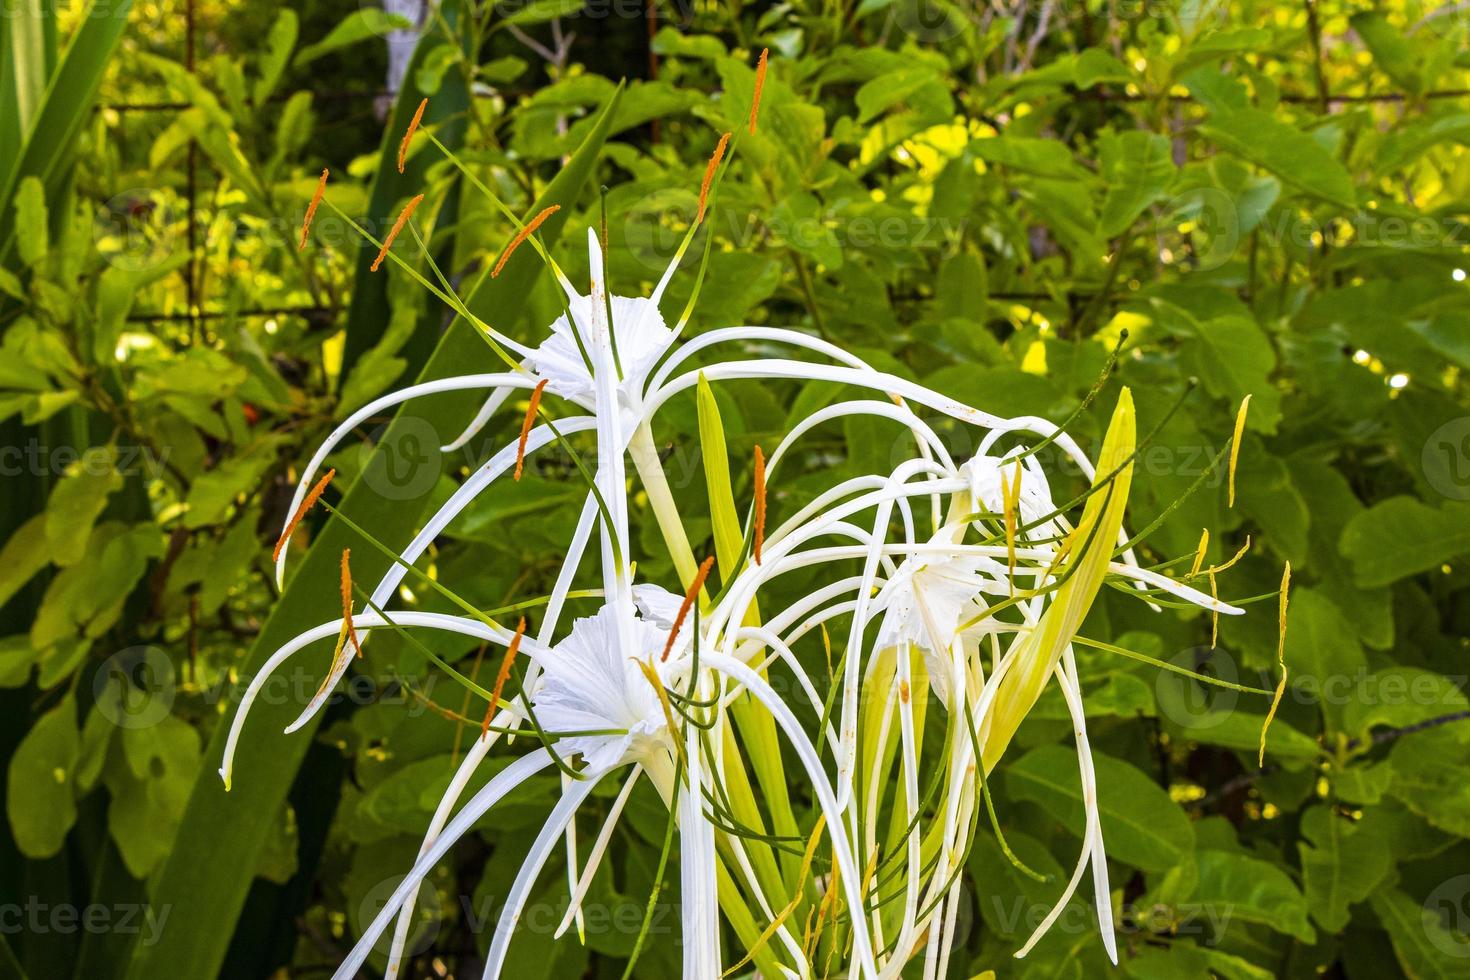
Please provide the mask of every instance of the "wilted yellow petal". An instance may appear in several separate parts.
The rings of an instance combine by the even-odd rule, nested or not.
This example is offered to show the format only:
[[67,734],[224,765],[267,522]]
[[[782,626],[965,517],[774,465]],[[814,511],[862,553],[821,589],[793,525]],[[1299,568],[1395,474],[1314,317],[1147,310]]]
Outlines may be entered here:
[[1199,543],[1195,557],[1189,576],[1191,578],[1198,575],[1207,551],[1209,540],[1209,532],[1207,528],[1202,530],[1202,534]]
[[1284,644],[1286,629],[1290,573],[1290,565],[1288,561],[1285,565],[1279,595],[1279,617],[1278,662],[1281,669],[1281,676],[1273,696],[1273,700],[1261,730],[1258,765],[1263,767],[1267,732],[1282,699],[1287,681],[1287,668],[1284,662]]
[[1241,442],[1251,396],[1247,394],[1244,398],[1238,411],[1234,429],[1228,468],[1228,506],[1233,507],[1235,500],[1235,478]]

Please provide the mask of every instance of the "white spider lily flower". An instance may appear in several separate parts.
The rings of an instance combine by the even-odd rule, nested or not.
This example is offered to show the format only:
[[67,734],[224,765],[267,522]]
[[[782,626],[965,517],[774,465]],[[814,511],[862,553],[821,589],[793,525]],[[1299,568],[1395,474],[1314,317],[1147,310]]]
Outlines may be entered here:
[[620,645],[616,610],[608,603],[594,615],[574,620],[569,636],[536,658],[541,668],[539,682],[530,699],[539,724],[548,731],[606,731],[620,734],[583,735],[560,740],[557,747],[563,755],[581,755],[593,770],[610,769],[624,762],[647,762],[658,753],[666,757],[676,749],[663,706],[638,661],[651,664],[667,688],[685,664],[671,655],[668,661],[661,659],[669,638],[669,630],[642,618],[633,621],[633,648]]
[[879,649],[908,643],[935,653],[943,653],[950,648],[968,614],[977,612],[976,599],[983,594],[1006,596],[1009,591],[1006,567],[994,558],[974,553],[960,553],[949,555],[924,555],[908,558],[888,580],[879,596],[878,605],[885,609],[877,640]]
[[[879,650],[909,646],[923,652],[932,689],[942,703],[949,704],[950,654],[961,633],[961,625],[980,616],[985,607],[978,597],[985,594],[1004,597],[1010,592],[1006,567],[994,558],[973,554],[945,554],[907,557],[885,584],[874,606],[885,608],[875,644]],[[996,627],[996,620],[984,619],[966,633],[992,632]]]
[[1026,536],[1039,539],[1057,537],[1060,530],[1057,520],[1038,521],[1056,511],[1046,474],[1034,455],[1020,457],[1026,447],[1020,446],[1000,458],[982,454],[975,456],[960,467],[960,473],[970,481],[971,511],[1002,515],[1006,508],[1007,488],[1016,478],[1017,467],[1022,468],[1016,507],[1022,525],[1037,525],[1026,532]]
[[[572,331],[584,339],[591,334],[595,318],[605,318],[606,310],[594,310],[591,296],[574,295],[567,298],[573,324],[564,313],[552,323],[549,336],[526,358],[526,365],[537,378],[546,380],[548,391],[589,408],[596,408],[596,385]],[[617,296],[611,296],[612,325],[621,377],[616,389],[625,407],[635,404],[642,392],[643,382],[673,339],[675,334],[665,323],[654,298]]]

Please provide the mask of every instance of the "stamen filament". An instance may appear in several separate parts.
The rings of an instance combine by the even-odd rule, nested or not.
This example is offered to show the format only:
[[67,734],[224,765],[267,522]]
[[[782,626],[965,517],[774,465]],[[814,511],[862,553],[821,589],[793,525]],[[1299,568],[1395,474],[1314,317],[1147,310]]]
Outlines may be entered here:
[[1235,424],[1228,467],[1228,506],[1233,508],[1235,500],[1235,479],[1241,442],[1251,396],[1247,394],[1244,398],[1239,408]]
[[1005,531],[1008,556],[1008,578],[1011,584],[1012,596],[1014,596],[1014,588],[1016,561],[1016,542],[1022,465],[1018,459],[1013,481],[1008,485],[1002,476],[1002,489]]
[[1198,575],[1207,551],[1209,540],[1209,532],[1207,528],[1202,530],[1202,533],[1192,567],[1188,577],[1192,578]]
[[1264,766],[1267,732],[1283,697],[1287,681],[1288,671],[1284,661],[1284,645],[1286,630],[1291,566],[1288,561],[1284,568],[1280,591],[1279,612],[1278,663],[1281,669],[1281,676],[1273,696],[1272,703],[1261,729],[1258,766]]

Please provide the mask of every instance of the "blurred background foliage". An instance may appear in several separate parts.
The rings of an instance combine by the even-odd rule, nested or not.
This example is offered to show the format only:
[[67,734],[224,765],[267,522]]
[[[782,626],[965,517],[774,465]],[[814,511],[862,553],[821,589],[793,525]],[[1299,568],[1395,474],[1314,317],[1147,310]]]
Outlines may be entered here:
[[[332,968],[410,859],[465,739],[460,694],[388,635],[313,736],[252,727],[260,770],[224,799],[215,774],[220,723],[270,640],[335,615],[330,558],[301,566],[299,602],[279,605],[268,556],[299,468],[331,425],[389,387],[484,355],[446,339],[447,311],[392,266],[371,277],[361,239],[325,210],[304,250],[295,243],[303,210],[325,166],[334,202],[377,234],[421,190],[429,246],[465,293],[513,232],[422,139],[401,176],[392,160],[409,114],[428,95],[428,125],[519,212],[549,191],[569,206],[559,259],[578,281],[605,185],[613,282],[622,294],[648,290],[694,215],[702,165],[722,131],[743,125],[759,49],[772,50],[759,136],[746,139],[705,233],[716,237],[692,330],[744,323],[796,325],[990,412],[1067,417],[1127,329],[1121,368],[1075,434],[1093,446],[1119,382],[1133,386],[1144,433],[1161,425],[1135,479],[1130,524],[1140,529],[1181,499],[1146,546],[1153,561],[1191,554],[1208,527],[1207,564],[1252,547],[1217,583],[1224,597],[1267,597],[1212,637],[1211,618],[1101,601],[1086,632],[1173,663],[1272,688],[1278,648],[1273,593],[1288,560],[1295,585],[1285,652],[1292,682],[1259,771],[1254,746],[1265,707],[1099,651],[1079,651],[1123,935],[1121,972],[1138,977],[1470,977],[1470,722],[1465,722],[1470,534],[1470,229],[1470,9],[1428,0],[792,0],[788,3],[440,0],[413,41],[404,7],[99,1],[92,6],[6,0],[0,90],[0,421],[6,506],[0,512],[0,739],[7,762],[0,904],[145,906],[161,927],[2,930],[0,971],[33,977],[320,976]],[[479,501],[424,563],[486,605],[545,591],[581,495],[553,461],[528,476],[533,490]],[[1030,882],[983,833],[970,859],[971,898],[953,975],[1093,976],[1106,964],[1084,902],[1023,962],[1010,959],[1059,884]],[[435,875],[410,974],[468,974],[488,942],[494,908],[554,788],[548,776]],[[516,427],[513,411],[462,451],[440,455],[472,404],[378,424],[334,458],[342,487],[362,472],[390,543]],[[1027,722],[996,786],[1002,826],[1023,861],[1060,876],[1082,829],[1064,705],[1054,691]],[[515,976],[619,976],[649,889],[663,823],[656,800],[638,797],[595,896],[606,917],[580,943],[533,928],[514,946]],[[821,433],[773,491],[772,512],[789,514],[834,478],[891,466],[892,434],[857,423]],[[757,442],[770,448],[792,414],[836,397],[825,387],[744,383],[721,390],[721,410],[738,473]],[[709,537],[692,398],[657,432],[696,542]],[[533,343],[559,309],[546,281],[488,295],[481,316]],[[620,79],[629,83],[591,173],[567,166]],[[678,926],[672,905],[641,964],[639,975],[675,975]],[[1244,397],[1251,399],[1234,508],[1219,460]],[[477,671],[478,650],[439,637],[437,653]],[[693,263],[675,278],[667,308],[681,309],[694,283]],[[673,584],[652,540],[639,573]],[[551,874],[538,901],[565,901],[565,874]],[[950,428],[960,458],[974,437]],[[413,60],[390,69],[391,42]]]

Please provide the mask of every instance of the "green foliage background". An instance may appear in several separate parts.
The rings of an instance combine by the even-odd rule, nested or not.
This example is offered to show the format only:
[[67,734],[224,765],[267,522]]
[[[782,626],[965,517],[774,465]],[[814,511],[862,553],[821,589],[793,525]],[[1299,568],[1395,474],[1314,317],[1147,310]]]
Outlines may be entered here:
[[[371,8],[199,5],[191,71],[177,5],[16,9],[0,26],[0,425],[6,493],[0,515],[0,742],[7,760],[0,908],[147,907],[162,926],[0,927],[0,973],[52,977],[315,975],[335,965],[382,882],[406,869],[466,735],[421,699],[458,711],[460,694],[387,636],[318,730],[279,737],[294,701],[249,727],[235,792],[225,797],[214,771],[231,692],[283,638],[334,615],[334,524],[277,597],[268,556],[299,468],[334,422],[396,384],[471,368],[485,352],[405,275],[365,272],[371,255],[325,210],[309,247],[295,248],[297,224],[324,165],[335,203],[380,232],[409,195],[424,190],[434,252],[467,294],[513,232],[422,140],[401,176],[391,160],[410,112],[428,94],[430,124],[520,211],[559,201],[567,233],[557,257],[578,281],[605,184],[614,288],[632,294],[656,280],[694,211],[703,164],[721,132],[744,125],[756,52],[772,49],[759,135],[746,139],[708,226],[716,240],[692,330],[762,322],[807,328],[888,369],[1000,414],[1069,415],[1127,329],[1122,366],[1075,434],[1095,446],[1120,382],[1134,389],[1142,433],[1162,425],[1138,466],[1129,525],[1142,528],[1199,483],[1147,544],[1152,560],[1191,555],[1208,527],[1208,564],[1252,548],[1217,580],[1222,597],[1261,597],[1211,645],[1211,618],[1103,599],[1084,632],[1175,664],[1270,688],[1278,677],[1275,590],[1289,560],[1288,692],[1259,770],[1255,742],[1266,707],[1102,651],[1079,652],[1121,927],[1121,972],[1134,977],[1470,977],[1470,733],[1466,697],[1470,522],[1470,229],[1470,11],[1425,0],[1071,0],[982,4],[893,0],[630,4],[541,1],[480,7],[444,0],[386,122],[373,114],[388,18]],[[1094,976],[1107,966],[1083,901],[1025,961],[1011,959],[1074,859],[1082,821],[1065,709],[1054,691],[1041,701],[999,770],[997,803],[1010,846],[1051,883],[1023,878],[984,834],[970,859],[972,901],[952,975]],[[394,544],[516,425],[510,413],[462,454],[437,454],[475,406],[448,399],[370,430],[333,460],[350,509]],[[426,564],[481,603],[545,591],[581,493],[550,465],[472,507]],[[556,781],[544,776],[437,875],[414,975],[471,962]],[[656,800],[638,797],[594,898],[610,917],[581,944],[532,930],[514,946],[515,976],[618,976],[634,936],[619,916],[647,896],[663,823]],[[838,476],[888,467],[892,437],[859,423],[826,433],[773,495],[777,518]],[[743,383],[720,393],[738,482],[752,451],[834,390]],[[479,316],[533,342],[558,307],[524,255],[503,288],[475,293]],[[700,552],[710,549],[692,398],[659,437]],[[1251,399],[1233,508],[1220,459],[1244,397]],[[639,975],[674,975],[678,917],[670,914]],[[477,650],[440,637],[435,652],[472,670]],[[565,900],[564,872],[551,871],[538,902]],[[597,115],[626,76],[628,90],[600,130]],[[684,269],[666,305],[681,308],[694,282]],[[672,584],[672,569],[648,559],[639,574]]]

